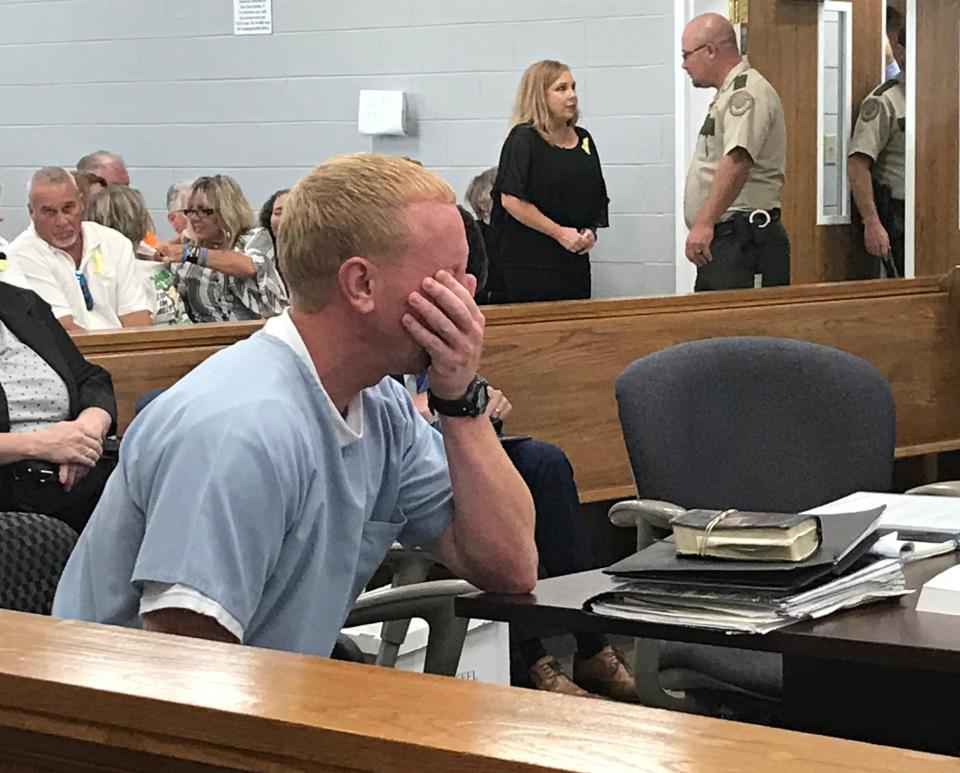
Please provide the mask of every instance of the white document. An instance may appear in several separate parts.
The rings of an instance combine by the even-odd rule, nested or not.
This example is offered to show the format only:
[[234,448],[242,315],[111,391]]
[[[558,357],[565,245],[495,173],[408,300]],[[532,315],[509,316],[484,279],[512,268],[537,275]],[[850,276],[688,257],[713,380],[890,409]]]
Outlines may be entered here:
[[916,610],[920,612],[954,615],[960,615],[960,565],[955,565],[930,579],[923,586],[918,599]]
[[880,519],[879,528],[909,532],[922,532],[941,533],[945,535],[960,535],[960,497],[947,497],[866,492],[856,492],[838,500],[807,511],[811,514],[857,512],[883,505],[887,506]]
[[272,0],[234,0],[234,35],[242,35],[272,34]]
[[956,539],[951,539],[934,542],[915,540],[899,540],[899,533],[894,531],[884,535],[871,546],[868,552],[872,555],[888,558],[896,558],[907,563],[950,553],[956,551],[958,546]]
[[370,135],[392,135],[397,136],[406,134],[406,104],[405,93],[401,90],[361,90],[358,105],[358,130],[361,134]]

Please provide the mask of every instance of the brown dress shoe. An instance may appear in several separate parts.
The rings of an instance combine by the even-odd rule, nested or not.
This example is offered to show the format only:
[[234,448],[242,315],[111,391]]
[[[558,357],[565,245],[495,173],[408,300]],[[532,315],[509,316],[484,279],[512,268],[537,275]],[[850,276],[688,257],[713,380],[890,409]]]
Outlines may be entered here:
[[565,674],[556,660],[553,656],[547,655],[538,659],[534,665],[530,668],[529,675],[532,685],[535,689],[576,696],[595,698],[599,697],[580,687]]
[[573,678],[576,684],[593,693],[622,702],[638,702],[635,679],[626,666],[620,656],[611,646],[607,645],[592,657],[584,659],[574,659]]

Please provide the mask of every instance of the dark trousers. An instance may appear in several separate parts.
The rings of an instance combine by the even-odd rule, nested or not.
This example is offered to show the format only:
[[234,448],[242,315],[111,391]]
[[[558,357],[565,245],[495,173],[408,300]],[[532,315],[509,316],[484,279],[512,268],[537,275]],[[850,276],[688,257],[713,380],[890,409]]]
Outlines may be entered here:
[[588,256],[582,256],[565,262],[557,268],[534,268],[510,266],[503,266],[503,278],[504,282],[503,301],[509,303],[587,299],[591,298],[591,274]]
[[57,478],[59,465],[45,462],[22,462],[0,467],[0,512],[29,512],[47,515],[65,523],[80,535],[96,506],[110,474],[116,466],[115,459],[104,457],[73,488],[69,493],[64,491]]
[[758,273],[762,275],[762,287],[788,285],[790,280],[790,243],[788,234],[779,219],[762,228],[755,224],[751,225],[744,216],[717,224],[710,248],[713,258],[710,262],[698,268],[695,291],[703,291],[748,288],[754,287],[754,276]]
[[[891,255],[896,271],[896,277],[903,277],[905,273],[905,204],[904,200],[890,199],[889,206],[882,214],[881,221],[889,237],[891,248]],[[877,276],[890,276],[889,272],[884,271],[882,267],[878,265]]]
[[535,539],[544,576],[551,577],[592,569],[592,558],[571,465],[563,451],[550,443],[531,439],[505,442],[506,452],[528,487],[533,498],[536,512]]
[[[551,577],[593,569],[594,564],[588,537],[582,515],[572,467],[563,450],[551,444],[531,439],[504,442],[506,452],[531,492],[536,511],[535,540],[539,555],[541,576]],[[517,670],[518,678],[545,653],[539,637],[542,633],[533,627],[511,623],[511,637],[520,654],[521,662]],[[577,635],[578,656],[590,657],[606,645],[605,637],[593,634]]]

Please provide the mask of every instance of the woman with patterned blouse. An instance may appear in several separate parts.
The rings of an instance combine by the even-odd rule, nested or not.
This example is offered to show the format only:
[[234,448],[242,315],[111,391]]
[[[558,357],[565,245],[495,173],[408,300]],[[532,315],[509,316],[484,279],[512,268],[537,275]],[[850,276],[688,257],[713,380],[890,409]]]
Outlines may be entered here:
[[162,243],[158,248],[158,258],[171,265],[176,285],[193,322],[216,322],[277,316],[288,304],[286,289],[276,267],[273,240],[266,229],[254,225],[253,213],[237,182],[227,175],[199,177],[193,184],[185,211],[196,239],[192,241]]
[[0,282],[0,512],[33,512],[54,516],[80,533],[98,501],[106,481],[115,464],[115,458],[104,454],[104,441],[116,425],[116,405],[110,376],[104,369],[85,360],[72,339],[55,318],[48,304],[33,292]]

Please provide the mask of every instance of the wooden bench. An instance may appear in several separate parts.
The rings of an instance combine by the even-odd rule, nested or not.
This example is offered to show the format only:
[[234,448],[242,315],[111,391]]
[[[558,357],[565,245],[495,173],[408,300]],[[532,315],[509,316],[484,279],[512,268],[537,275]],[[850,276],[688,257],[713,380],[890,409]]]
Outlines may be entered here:
[[[960,271],[943,278],[841,283],[653,298],[486,307],[487,331],[482,371],[489,381],[506,392],[515,406],[507,431],[530,434],[561,446],[571,458],[583,502],[606,500],[633,494],[634,486],[620,432],[613,390],[614,379],[625,366],[638,357],[677,343],[711,336],[768,335],[810,340],[857,354],[876,366],[891,383],[897,406],[897,457],[919,457],[960,448],[960,401],[956,400],[960,367]],[[168,386],[214,352],[253,333],[261,322],[118,331],[77,337],[82,352],[112,372],[124,426],[131,419],[135,397],[152,387]]]
[[0,766],[4,771],[49,770],[93,771],[102,769],[390,771],[442,772],[469,771],[735,771],[776,769],[782,773],[816,771],[935,771],[960,768],[956,759],[665,711],[342,663],[319,658],[0,611]]

